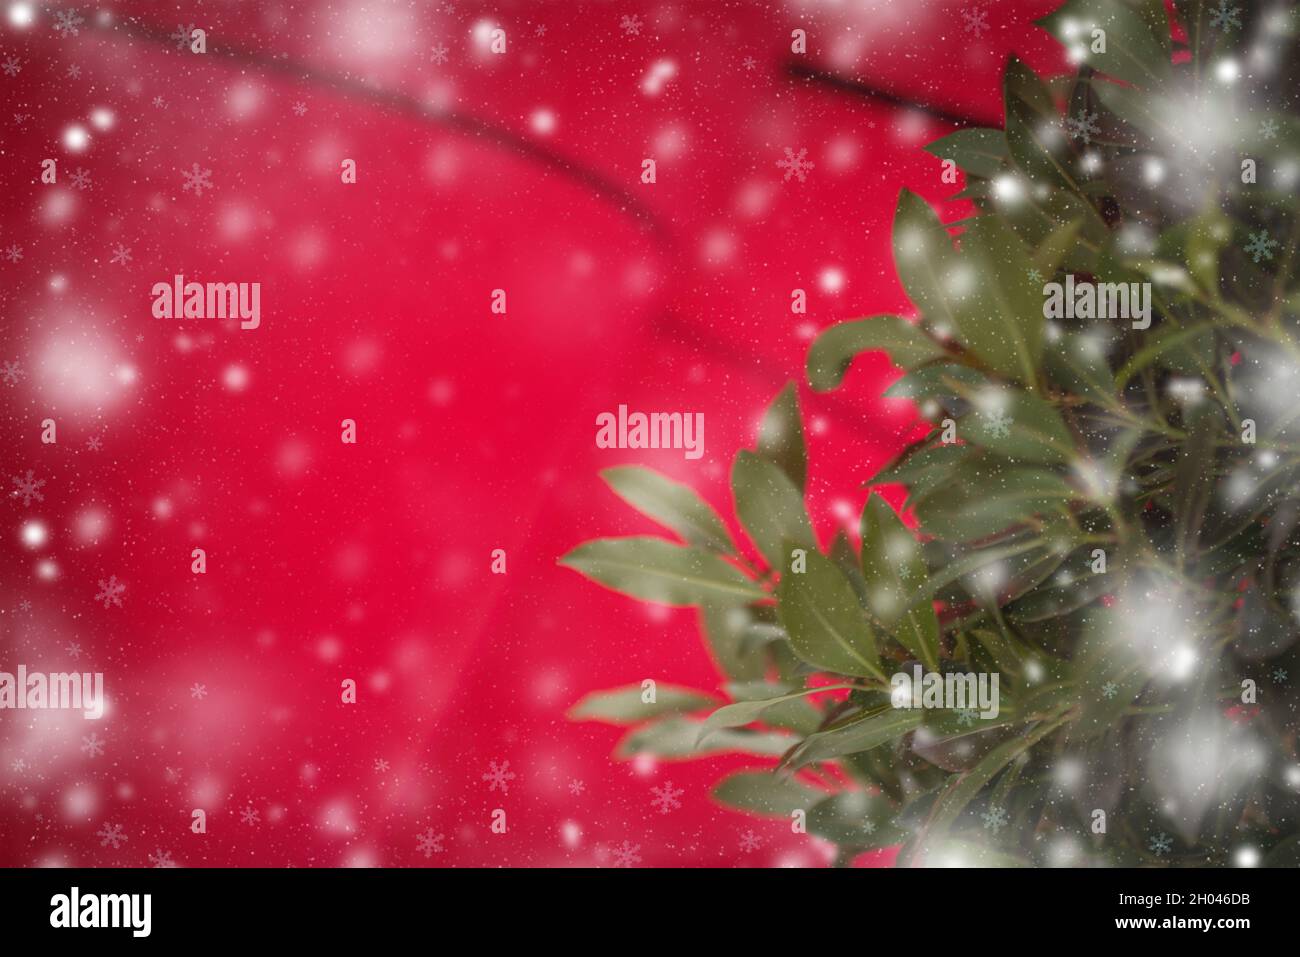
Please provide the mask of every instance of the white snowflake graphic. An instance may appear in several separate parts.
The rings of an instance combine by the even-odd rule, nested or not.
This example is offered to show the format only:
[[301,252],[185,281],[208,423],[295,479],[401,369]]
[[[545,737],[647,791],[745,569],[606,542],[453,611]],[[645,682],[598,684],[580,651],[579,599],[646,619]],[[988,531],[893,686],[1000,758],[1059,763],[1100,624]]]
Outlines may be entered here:
[[252,807],[248,806],[240,812],[240,818],[243,823],[249,826],[254,826],[260,822],[260,812]]
[[101,846],[111,846],[115,850],[119,848],[123,843],[127,842],[128,838],[122,826],[117,824],[105,824],[96,835],[100,840]]
[[1119,689],[1117,684],[1113,682],[1107,682],[1101,689],[1104,697],[1109,700],[1114,698],[1118,693]]
[[996,833],[1009,823],[1009,814],[1005,809],[999,806],[994,806],[986,810],[982,817],[984,828]]
[[965,31],[976,39],[980,39],[990,28],[988,21],[988,11],[980,7],[967,8],[960,11]]
[[193,699],[197,700],[201,700],[207,696],[208,692],[205,684],[195,682],[190,689],[190,694]]
[[84,190],[90,188],[92,184],[90,172],[79,166],[73,173],[70,178],[70,184],[79,190]]
[[102,438],[99,436],[92,436],[87,440],[86,447],[87,451],[96,452],[101,451],[102,447]]
[[26,762],[22,759],[16,759],[11,764],[12,771],[19,774],[23,773],[27,768]]
[[1086,145],[1091,145],[1092,137],[1101,132],[1100,128],[1097,124],[1098,113],[1094,112],[1080,111],[1077,116],[1066,116],[1065,121],[1067,135],[1073,139],[1080,140]]
[[373,767],[376,772],[383,773],[388,771],[391,765],[384,759],[380,758],[375,760]]
[[71,79],[79,79],[82,71],[80,66],[76,64],[70,64],[66,72],[66,76]]
[[181,171],[184,178],[182,189],[185,193],[193,189],[196,196],[202,196],[204,189],[214,189],[211,181],[212,169],[201,169],[197,163],[193,163],[190,171]]
[[742,65],[745,70],[750,71],[757,67],[757,60],[751,56],[747,56],[742,60]]
[[21,63],[15,56],[8,56],[0,66],[0,68],[6,76],[13,77],[17,75],[21,69]]
[[685,793],[682,789],[675,789],[670,781],[657,788],[653,788],[652,792],[655,796],[651,803],[660,813],[665,815],[682,806],[679,797]]
[[55,22],[52,29],[62,38],[79,35],[79,26],[85,21],[74,9],[65,11],[55,11]]
[[1220,0],[1217,10],[1213,11],[1210,23],[1211,27],[1229,32],[1234,28],[1240,28],[1242,24],[1240,18],[1240,7],[1228,7],[1228,0]]
[[759,836],[753,830],[747,830],[741,837],[739,846],[742,852],[749,853],[755,851],[761,847],[762,842]]
[[116,264],[126,265],[130,263],[132,258],[132,252],[130,248],[120,243],[115,245],[110,262]]
[[1262,230],[1257,232],[1251,232],[1249,239],[1244,248],[1245,252],[1252,257],[1253,263],[1259,263],[1262,259],[1273,260],[1273,249],[1281,244],[1277,241],[1272,239],[1267,231]]
[[298,101],[293,104],[292,110],[295,116],[302,117],[307,113],[307,106],[303,101]]
[[492,792],[500,789],[503,793],[508,794],[509,782],[518,776],[513,772],[509,771],[509,761],[507,760],[498,765],[496,761],[490,761],[490,770],[482,775],[481,779],[489,784],[489,791]]
[[981,413],[987,433],[993,438],[1002,439],[1009,437],[1014,420],[1001,411],[995,411],[991,413]]
[[1148,845],[1149,850],[1153,852],[1158,856],[1162,856],[1169,853],[1172,848],[1172,839],[1166,834],[1162,832],[1150,838]]
[[447,64],[449,57],[449,50],[444,44],[437,44],[432,49],[430,53],[430,58],[433,63],[438,65]]
[[191,23],[187,25],[178,25],[176,31],[171,34],[170,38],[175,44],[177,50],[183,50],[190,43],[195,26],[195,24]]
[[624,840],[619,847],[613,848],[613,865],[618,868],[630,868],[643,861],[640,855],[641,845]]
[[81,750],[90,757],[96,757],[104,754],[104,742],[93,731],[91,734],[82,738]]
[[102,602],[105,609],[113,605],[122,607],[122,596],[125,591],[125,585],[117,580],[115,576],[110,576],[108,580],[100,579],[98,585],[100,590],[94,595],[94,600]]
[[429,828],[417,836],[417,851],[422,853],[426,860],[436,853],[442,853],[444,849],[443,843],[445,839],[445,835],[441,833],[435,834],[432,828]]
[[11,244],[5,251],[5,258],[11,263],[15,263],[23,259],[23,248],[15,244]]
[[158,848],[155,852],[150,854],[148,857],[150,864],[153,868],[176,868],[177,865],[169,851]]
[[958,725],[964,727],[974,726],[978,718],[978,713],[973,709],[966,708],[956,710],[956,717]]
[[808,149],[800,148],[797,155],[791,147],[784,147],[784,157],[775,164],[784,171],[784,181],[789,182],[792,178],[797,178],[800,183],[806,182],[807,174],[814,168],[814,164],[806,158]]
[[28,469],[24,476],[12,476],[12,482],[17,488],[10,493],[11,497],[20,498],[24,507],[29,507],[33,501],[39,502],[44,501],[44,495],[39,491],[47,482],[43,479],[35,479],[34,470]]
[[1267,140],[1273,140],[1277,138],[1279,126],[1276,120],[1272,118],[1268,118],[1261,122],[1259,132],[1262,137]]
[[82,648],[80,644],[76,642],[69,642],[65,647],[65,651],[74,659],[79,657],[82,651]]
[[579,796],[585,791],[585,784],[581,780],[575,779],[569,780],[568,787],[569,793],[574,796]]
[[17,361],[5,361],[0,363],[0,382],[10,386],[16,385],[24,373],[20,365]]
[[624,34],[630,36],[639,36],[644,22],[636,15],[624,15],[620,22],[620,27]]

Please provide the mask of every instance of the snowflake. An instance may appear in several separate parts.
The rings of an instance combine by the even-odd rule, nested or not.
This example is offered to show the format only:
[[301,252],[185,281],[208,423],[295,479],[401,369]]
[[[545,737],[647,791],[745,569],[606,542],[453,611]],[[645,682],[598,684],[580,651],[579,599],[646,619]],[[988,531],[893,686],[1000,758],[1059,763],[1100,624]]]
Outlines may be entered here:
[[1267,140],[1271,140],[1276,139],[1278,132],[1278,124],[1275,119],[1269,118],[1261,122],[1259,132],[1262,137]]
[[44,501],[44,497],[40,490],[47,482],[43,479],[35,479],[33,470],[28,469],[24,476],[12,476],[12,482],[17,488],[10,493],[12,497],[21,498],[24,507],[30,506],[33,500],[39,502]]
[[961,14],[966,32],[979,40],[989,29],[988,14],[987,10],[978,7],[971,9],[962,9]]
[[5,258],[11,263],[15,263],[19,261],[23,258],[23,248],[15,244],[11,244],[5,251]]
[[132,252],[130,248],[118,242],[114,248],[111,259],[111,263],[125,265],[129,264],[132,258]]
[[74,64],[68,66],[66,73],[66,76],[71,79],[79,79],[81,75],[81,66]]
[[982,418],[986,418],[985,427],[989,436],[996,439],[1004,439],[1009,437],[1014,420],[1001,411],[995,411],[987,414],[981,413]]
[[169,36],[175,43],[177,50],[183,50],[190,42],[195,26],[192,22],[190,25],[178,25],[176,31]]
[[126,842],[128,838],[121,825],[115,824],[105,824],[96,835],[101,839],[101,846],[107,846],[111,845],[114,850],[118,849],[120,845]]
[[1035,268],[1029,268],[1026,273],[1027,280],[1032,284],[1040,283],[1042,278],[1040,271]]
[[19,610],[23,612],[29,612],[32,607],[32,603],[25,599],[20,601],[18,605]]
[[13,117],[15,124],[22,125],[30,116],[30,114],[22,113],[14,113]]
[[444,849],[443,845],[445,834],[435,834],[432,828],[429,828],[417,836],[417,849],[427,860],[433,853],[442,853]]
[[675,789],[671,780],[660,787],[651,789],[655,796],[651,803],[660,813],[665,815],[682,806],[679,797],[685,793],[682,789]]
[[113,605],[122,607],[122,595],[125,590],[125,585],[117,580],[115,576],[111,576],[107,581],[100,579],[98,583],[100,591],[94,596],[94,600],[102,602],[105,609]]
[[495,791],[499,788],[503,793],[508,794],[509,781],[516,779],[516,773],[509,771],[509,761],[507,760],[498,765],[495,761],[490,761],[490,771],[483,774],[481,779],[490,783],[489,792]]
[[74,9],[70,11],[55,11],[55,17],[56,21],[52,28],[63,38],[79,35],[79,25],[84,22],[84,18],[80,17]]
[[91,174],[83,168],[78,167],[74,173],[70,176],[70,183],[75,189],[84,190],[91,187]]
[[1281,684],[1288,678],[1288,671],[1280,667],[1274,670],[1271,675],[1275,683]]
[[568,785],[569,793],[574,796],[579,796],[585,791],[585,783],[577,779],[571,779]]
[[21,69],[21,62],[13,56],[8,56],[0,66],[0,68],[6,76],[13,77],[17,75]]
[[1148,845],[1149,850],[1153,852],[1158,856],[1162,856],[1169,853],[1172,847],[1172,840],[1166,833],[1160,833],[1150,838]]
[[157,95],[152,99],[151,104],[156,108],[162,108],[165,104],[165,100],[159,95]]
[[433,63],[440,65],[448,62],[449,54],[448,48],[445,45],[439,44],[432,48],[430,56]]
[[298,101],[293,104],[292,110],[295,116],[301,117],[305,115],[307,111],[307,107],[305,103],[301,101]]
[[1273,260],[1272,250],[1281,244],[1277,241],[1272,239],[1266,231],[1250,232],[1250,238],[1244,248],[1245,252],[1251,256],[1254,263],[1259,263],[1262,259]]
[[620,868],[630,868],[643,861],[640,855],[641,845],[624,840],[619,848],[613,848],[613,858],[614,866]]
[[11,386],[16,385],[24,373],[20,365],[17,361],[0,362],[0,382]]
[[1092,137],[1100,132],[1100,128],[1097,124],[1098,113],[1094,112],[1081,111],[1077,116],[1066,116],[1065,123],[1067,134],[1070,138],[1079,139],[1086,145],[1091,145]]
[[65,651],[74,659],[79,657],[82,651],[82,648],[80,644],[75,642],[69,642],[65,647]]
[[195,682],[189,690],[192,698],[196,700],[201,700],[209,694],[205,684]]
[[388,771],[391,765],[384,759],[380,758],[375,760],[374,765],[374,770],[381,773]]
[[193,163],[190,171],[181,171],[185,181],[182,187],[183,192],[193,190],[196,196],[201,196],[204,188],[213,189],[211,179],[212,171],[208,169],[201,169],[197,163]]
[[87,451],[96,452],[101,451],[102,447],[102,438],[99,436],[92,436],[87,440],[86,447]]
[[978,714],[974,709],[966,708],[956,710],[956,716],[958,725],[965,727],[974,725],[978,718]]
[[633,15],[624,15],[620,22],[620,27],[626,36],[639,36],[643,24],[639,16]]
[[98,738],[97,734],[92,732],[91,734],[82,738],[81,750],[90,757],[94,757],[101,756],[104,752],[104,743],[102,739]]
[[740,843],[740,850],[747,853],[755,851],[761,846],[761,840],[757,834],[752,830],[748,830],[741,836]]
[[999,806],[992,806],[982,816],[983,824],[986,829],[996,833],[1009,822],[1009,814],[1005,809]]
[[260,820],[260,812],[248,805],[245,809],[240,812],[240,818],[243,823],[250,826],[257,824]]
[[757,60],[751,56],[746,56],[742,62],[743,69],[752,70],[757,67]]
[[154,868],[176,868],[177,866],[170,852],[158,848],[154,853],[150,854],[148,858],[151,866]]
[[1107,700],[1112,699],[1118,694],[1118,686],[1113,682],[1107,682],[1102,688],[1102,694]]
[[796,177],[800,183],[806,182],[807,173],[814,168],[814,164],[806,159],[807,149],[802,147],[796,155],[791,147],[784,147],[785,157],[775,164],[784,171],[784,181],[789,182],[792,177]]
[[861,826],[861,830],[868,835],[874,834],[877,825],[871,820],[865,820]]
[[547,26],[543,24],[540,24],[535,27],[535,36],[540,37],[544,37],[547,32]]
[[1229,32],[1234,28],[1238,28],[1242,26],[1239,16],[1240,8],[1236,7],[1228,8],[1228,0],[1220,0],[1218,9],[1213,11],[1210,23],[1211,27]]

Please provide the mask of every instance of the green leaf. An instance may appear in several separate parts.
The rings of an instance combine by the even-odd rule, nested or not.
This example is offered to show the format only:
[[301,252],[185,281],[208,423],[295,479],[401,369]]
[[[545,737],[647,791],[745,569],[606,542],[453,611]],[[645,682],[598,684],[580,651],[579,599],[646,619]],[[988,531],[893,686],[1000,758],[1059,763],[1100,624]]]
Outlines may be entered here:
[[638,723],[655,718],[698,711],[716,705],[717,698],[691,688],[656,683],[655,702],[647,703],[642,700],[643,691],[639,684],[589,693],[570,709],[566,717],[572,720],[594,720],[623,725]]
[[1053,405],[1042,399],[1017,389],[998,389],[965,396],[975,408],[961,419],[959,434],[965,440],[987,448],[1011,460],[1052,464],[1068,463],[1075,458],[1074,439],[1061,416]]
[[808,808],[821,799],[824,793],[807,786],[792,778],[775,774],[770,771],[743,771],[731,775],[721,781],[712,793],[712,797],[724,805],[762,815],[789,818],[795,810]]
[[769,406],[762,419],[758,444],[758,454],[780,468],[801,494],[804,490],[806,481],[807,457],[802,423],[795,384],[791,382],[787,384]]
[[[1162,0],[1069,0],[1035,23],[1052,33],[1065,47],[1072,62],[1085,64],[1100,72],[1148,90],[1164,86],[1172,77],[1170,28]],[[1094,51],[1093,29],[1105,30],[1105,52]]]
[[743,603],[768,597],[762,588],[720,557],[695,546],[683,546],[655,537],[636,536],[593,540],[579,546],[560,559],[561,563],[614,590],[643,600],[676,606],[698,605],[713,599]]
[[867,584],[868,607],[886,629],[930,670],[938,670],[939,624],[932,604],[928,599],[907,606],[906,599],[923,587],[929,575],[920,545],[884,499],[874,495],[869,497],[861,516],[862,572]]
[[599,474],[619,496],[641,512],[682,536],[689,543],[725,553],[734,552],[734,546],[722,521],[715,511],[688,486],[670,479],[648,468],[632,465],[605,469]]
[[910,372],[891,385],[883,394],[887,398],[903,398],[919,403],[929,399],[936,399],[943,403],[948,404],[960,395],[989,385],[989,379],[974,369],[954,363],[936,363]]
[[895,315],[880,315],[859,320],[839,323],[822,332],[814,341],[808,354],[807,369],[810,385],[818,391],[828,391],[840,385],[854,357],[862,352],[880,350],[887,352],[893,364],[906,368],[914,367],[946,354],[945,350],[916,325]]
[[870,481],[871,486],[898,483],[909,487],[909,502],[914,498],[921,498],[929,491],[946,483],[962,461],[976,453],[972,446],[938,443],[930,445],[916,447],[876,474]]
[[[1056,187],[1081,195],[1080,187],[1068,170],[1072,159],[1063,123],[1048,89],[1029,67],[1013,56],[1010,60],[1004,75],[1004,100],[1008,149],[1013,161],[1032,183]],[[1029,201],[1037,205],[1037,200],[1031,195]]]
[[783,759],[781,766],[796,770],[812,763],[869,750],[897,740],[920,725],[923,716],[920,710],[890,708],[885,711],[858,719],[849,723],[808,736]]
[[[775,610],[769,607],[738,605],[731,601],[709,600],[702,605],[701,612],[705,634],[720,669],[731,681],[760,681],[768,671],[769,661],[761,646],[751,640],[755,628],[774,627]],[[782,632],[780,640],[785,640]]]
[[965,541],[983,538],[1027,522],[1039,515],[1060,513],[1068,502],[1079,496],[1059,475],[1043,469],[994,461],[968,459],[955,469],[951,481],[914,504],[913,508],[923,531],[949,541]]
[[770,732],[753,732],[724,729],[711,736],[707,742],[697,745],[701,721],[677,717],[670,718],[634,730],[621,740],[615,751],[615,756],[621,759],[628,759],[640,754],[650,754],[664,760],[680,760],[724,753],[741,753],[766,757],[777,757],[787,752],[796,738],[789,735]]
[[800,573],[791,571],[783,573],[778,589],[778,616],[791,641],[791,646],[800,659],[819,668],[846,675],[868,675],[882,678],[875,638],[850,584],[832,561],[815,549],[808,549],[806,557],[806,572]]
[[883,796],[862,791],[847,791],[823,799],[810,809],[807,822],[809,832],[842,846],[861,850],[891,846],[902,842],[908,836],[905,830],[894,823],[894,809]]
[[980,128],[961,129],[925,146],[926,151],[943,159],[950,159],[965,172],[984,177],[993,177],[1001,171],[1008,159],[1008,151],[1004,132],[1000,129]]
[[811,551],[816,550],[815,539],[804,504],[802,495],[784,471],[768,460],[743,449],[737,453],[733,463],[731,479],[737,514],[754,544],[773,569],[783,569],[789,565],[789,556],[785,549],[786,541]]
[[966,347],[992,369],[1035,387],[1037,363],[1042,347],[1043,307],[1037,290],[1026,278],[1031,267],[1028,252],[1017,236],[995,216],[980,216],[971,221],[962,235],[960,254],[953,248],[951,236],[933,211],[918,195],[905,190],[901,194],[894,225],[894,249],[896,266],[909,295],[933,327],[946,328]]
[[700,742],[721,728],[745,726],[761,719],[768,710],[789,702],[801,699],[820,692],[846,689],[849,685],[833,685],[824,687],[810,688],[777,697],[760,700],[740,701],[719,708],[707,717],[700,730]]
[[1033,266],[1044,283],[1050,282],[1057,271],[1070,262],[1070,257],[1076,249],[1083,222],[1082,218],[1076,218],[1053,230],[1033,253]]

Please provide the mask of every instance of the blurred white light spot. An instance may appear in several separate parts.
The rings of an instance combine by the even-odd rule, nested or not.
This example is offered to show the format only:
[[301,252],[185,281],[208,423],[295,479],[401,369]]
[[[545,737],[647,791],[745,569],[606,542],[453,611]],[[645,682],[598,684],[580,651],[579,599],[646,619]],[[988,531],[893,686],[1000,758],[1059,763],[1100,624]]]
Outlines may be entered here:
[[1240,68],[1236,61],[1230,58],[1226,58],[1215,64],[1215,76],[1221,83],[1228,84],[1235,83],[1240,76]]
[[34,5],[27,2],[15,2],[10,5],[8,12],[8,19],[11,25],[18,28],[24,28],[30,26],[34,21]]
[[226,388],[233,392],[240,392],[247,388],[250,378],[248,371],[244,366],[237,364],[232,364],[225,369],[223,376],[223,382]]
[[48,531],[45,525],[37,520],[29,520],[23,524],[20,535],[23,544],[32,549],[37,549],[45,545],[48,540]]
[[644,93],[649,96],[655,96],[662,92],[667,83],[677,75],[677,65],[673,60],[665,58],[655,61],[650,67],[642,81],[641,88]]
[[1261,858],[1260,852],[1257,848],[1249,846],[1243,846],[1236,851],[1233,856],[1234,866],[1249,868],[1255,867],[1259,865]]
[[93,110],[91,114],[91,123],[97,130],[106,131],[112,128],[115,123],[115,115],[111,110],[105,107],[98,107]]
[[533,131],[539,135],[545,136],[554,132],[557,124],[557,118],[552,110],[541,108],[534,111],[530,118],[530,125]]
[[65,148],[70,152],[79,153],[86,149],[90,141],[90,135],[82,125],[74,124],[66,128],[63,135],[63,141]]
[[36,574],[39,579],[43,581],[53,581],[59,578],[60,572],[59,568],[56,562],[52,559],[47,558],[38,562],[36,566]]
[[822,270],[819,276],[819,287],[828,294],[837,294],[845,287],[846,277],[842,269],[832,266]]

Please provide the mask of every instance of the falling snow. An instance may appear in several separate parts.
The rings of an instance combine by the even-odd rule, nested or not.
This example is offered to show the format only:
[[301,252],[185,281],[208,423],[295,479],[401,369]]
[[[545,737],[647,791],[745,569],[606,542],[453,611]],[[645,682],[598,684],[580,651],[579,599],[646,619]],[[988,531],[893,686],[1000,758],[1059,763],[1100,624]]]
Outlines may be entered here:
[[777,161],[776,165],[784,171],[784,181],[788,182],[793,178],[797,178],[798,182],[802,183],[806,182],[806,176],[814,167],[813,163],[806,159],[808,149],[800,148],[797,155],[791,147],[784,147],[784,159]]

